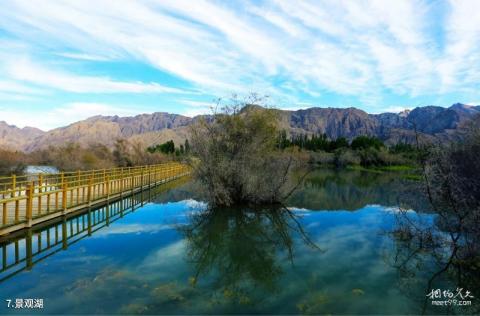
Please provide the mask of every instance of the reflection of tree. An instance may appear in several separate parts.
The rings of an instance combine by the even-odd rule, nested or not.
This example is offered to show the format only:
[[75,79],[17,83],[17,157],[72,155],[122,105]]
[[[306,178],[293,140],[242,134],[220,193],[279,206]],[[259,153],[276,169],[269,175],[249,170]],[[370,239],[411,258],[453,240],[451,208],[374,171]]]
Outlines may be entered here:
[[[401,173],[374,172],[343,170],[317,169],[309,174],[303,182],[301,189],[293,193],[288,202],[289,205],[294,205],[298,207],[317,210],[337,210],[341,209],[352,210],[358,210],[370,204],[377,204],[385,206],[394,206],[398,205],[398,195],[405,196],[406,191],[415,192],[409,188],[417,187],[419,183],[403,178]],[[414,208],[418,210],[424,210],[425,206],[423,200],[419,199],[418,195],[412,196],[407,200],[405,198],[402,202],[410,208]]]
[[[391,233],[394,242],[395,248],[392,258],[392,264],[398,270],[402,289],[414,299],[421,298],[422,314],[428,313],[432,308],[431,301],[425,296],[434,289],[450,290],[454,291],[458,288],[463,288],[463,294],[467,289],[476,297],[480,294],[480,258],[478,248],[478,233],[466,226],[458,227],[458,222],[453,221],[447,222],[440,216],[433,224],[421,219],[417,214],[401,212],[397,214],[395,227]],[[464,313],[470,312],[476,314],[480,311],[477,298],[474,298],[471,307],[462,306],[458,308],[457,312]],[[422,293],[412,293],[413,286],[423,281],[424,285]],[[447,312],[455,312],[455,308],[447,306]],[[444,307],[434,312],[445,312],[446,308]]]
[[[460,288],[473,293],[472,306],[448,307],[448,312],[472,313],[476,314],[480,313],[480,304],[478,296],[480,295],[480,167],[478,163],[478,157],[480,153],[480,129],[475,126],[471,133],[463,142],[446,147],[432,150],[429,161],[422,161],[425,193],[434,212],[433,222],[422,222],[418,215],[400,212],[397,217],[395,228],[391,233],[394,238],[396,250],[393,262],[400,272],[401,279],[405,282],[420,279],[426,280],[426,290],[424,294],[428,293],[433,289],[445,287]],[[423,303],[422,312],[426,313],[431,307],[429,300],[425,299]],[[419,277],[420,272],[425,275]]]
[[191,279],[192,285],[202,281],[202,277],[212,276],[213,286],[216,290],[222,291],[224,297],[236,300],[241,303],[250,303],[250,293],[257,289],[270,292],[274,292],[276,288],[276,283],[282,272],[278,254],[284,254],[292,263],[294,258],[292,233],[298,233],[309,246],[316,247],[307,237],[295,215],[286,208],[264,208],[260,209],[240,208],[223,208],[221,209],[213,209],[192,215],[191,224],[180,228],[186,237],[188,245],[188,256],[195,266],[195,274]]

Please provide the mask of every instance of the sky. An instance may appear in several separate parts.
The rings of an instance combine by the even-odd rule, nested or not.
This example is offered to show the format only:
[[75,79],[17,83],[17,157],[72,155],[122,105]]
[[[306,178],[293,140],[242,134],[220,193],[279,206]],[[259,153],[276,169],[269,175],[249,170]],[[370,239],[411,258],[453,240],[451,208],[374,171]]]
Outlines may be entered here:
[[334,0],[298,1],[289,0],[223,1],[198,0],[126,1],[119,0],[33,1],[1,1],[0,18],[0,120],[20,127],[32,126],[48,130],[96,115],[112,115],[129,116],[142,113],[167,112],[191,116],[210,112],[213,100],[220,98],[228,99],[233,93],[243,97],[251,92],[269,96],[269,104],[282,109],[296,109],[312,107],[357,107],[370,113],[395,112],[427,105],[449,106],[454,103],[480,104],[480,0],[445,1],[385,0],[345,1]]

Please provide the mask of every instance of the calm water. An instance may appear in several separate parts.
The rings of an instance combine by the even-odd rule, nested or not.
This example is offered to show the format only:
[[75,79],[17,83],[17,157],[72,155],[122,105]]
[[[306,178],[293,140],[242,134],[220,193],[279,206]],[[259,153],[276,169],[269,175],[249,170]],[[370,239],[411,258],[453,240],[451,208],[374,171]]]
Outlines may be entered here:
[[[256,210],[241,208],[207,211],[192,183],[183,180],[111,205],[17,237],[3,241],[2,255],[3,269],[0,275],[0,313],[33,313],[28,310],[7,309],[4,299],[44,298],[44,313],[202,314],[256,313],[279,314],[390,314],[468,312],[467,309],[451,310],[441,307],[433,308],[425,298],[432,285],[427,284],[437,268],[425,253],[422,266],[410,265],[401,243],[389,233],[398,223],[397,213],[399,204],[424,225],[431,225],[434,216],[421,206],[421,199],[407,192],[415,183],[395,175],[347,171],[341,172],[318,170],[311,174],[287,203],[288,208],[275,208]],[[447,276],[440,276],[434,286],[456,289]],[[33,256],[25,255],[29,248]]]

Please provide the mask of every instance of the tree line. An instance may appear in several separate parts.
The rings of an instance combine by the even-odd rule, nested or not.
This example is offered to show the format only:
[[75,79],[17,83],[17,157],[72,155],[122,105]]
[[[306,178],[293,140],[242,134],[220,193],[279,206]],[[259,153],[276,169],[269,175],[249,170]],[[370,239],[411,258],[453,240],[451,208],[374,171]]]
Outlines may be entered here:
[[[339,149],[348,148],[355,150],[369,149],[372,148],[378,150],[387,147],[382,140],[376,137],[363,135],[355,137],[350,143],[345,137],[341,137],[334,139],[329,139],[325,133],[321,134],[313,134],[309,136],[306,134],[300,134],[288,138],[286,130],[282,130],[277,141],[277,147],[280,149],[284,149],[290,147],[298,147],[299,149],[303,149],[311,151],[318,151],[333,152]],[[403,153],[416,151],[415,147],[407,143],[398,143],[387,148],[393,153]]]
[[177,149],[173,140],[170,140],[164,143],[160,144],[154,145],[147,147],[147,152],[152,153],[161,153],[169,155],[170,154],[175,154],[175,156],[180,156],[185,155],[190,153],[190,145],[188,139],[186,139],[184,143],[185,144],[180,144],[180,145]]

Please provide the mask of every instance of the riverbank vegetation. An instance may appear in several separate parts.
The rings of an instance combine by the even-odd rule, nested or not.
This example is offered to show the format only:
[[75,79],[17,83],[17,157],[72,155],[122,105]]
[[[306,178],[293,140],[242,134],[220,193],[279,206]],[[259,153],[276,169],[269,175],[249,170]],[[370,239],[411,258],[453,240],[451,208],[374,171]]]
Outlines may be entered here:
[[[418,266],[426,267],[432,276],[428,281],[428,287],[424,293],[428,293],[439,284],[444,284],[446,278],[452,281],[458,289],[467,289],[471,293],[479,293],[480,265],[480,167],[478,160],[480,153],[480,117],[468,129],[462,141],[437,147],[432,147],[428,155],[421,160],[424,193],[435,216],[433,223],[426,225],[421,220],[421,214],[417,213],[413,214],[407,210],[398,211],[395,227],[391,234],[396,243],[393,265],[402,273],[402,283],[408,288],[410,282],[417,282]],[[462,308],[461,313],[476,314],[480,311],[480,304],[474,300],[468,311]],[[429,303],[425,298],[423,312]],[[425,262],[434,262],[426,266]]]
[[308,153],[310,162],[314,164],[329,165],[337,167],[358,166],[374,168],[392,168],[401,166],[404,168],[413,167],[417,165],[418,158],[425,152],[426,148],[418,148],[412,145],[405,143],[399,143],[394,145],[388,146],[379,139],[375,137],[362,135],[355,138],[350,141],[343,137],[335,139],[329,139],[326,134],[300,135],[292,136],[288,139],[286,131],[283,130],[279,135],[277,142],[277,148],[284,150],[290,148],[300,152],[304,151]]
[[[123,139],[117,139],[113,146],[109,146],[101,144],[92,144],[85,146],[75,143],[67,143],[61,146],[54,146],[29,153],[25,153],[16,151],[0,150],[0,175],[22,174],[27,165],[40,165],[53,166],[62,171],[90,170],[95,169],[102,169],[118,167],[126,167],[142,165],[155,164],[175,160],[177,161],[185,158],[185,151],[182,144],[182,149],[174,147],[173,141],[168,142],[168,151],[166,152],[159,150],[147,150],[144,145],[137,143],[133,143]],[[165,148],[163,143],[160,148]]]

